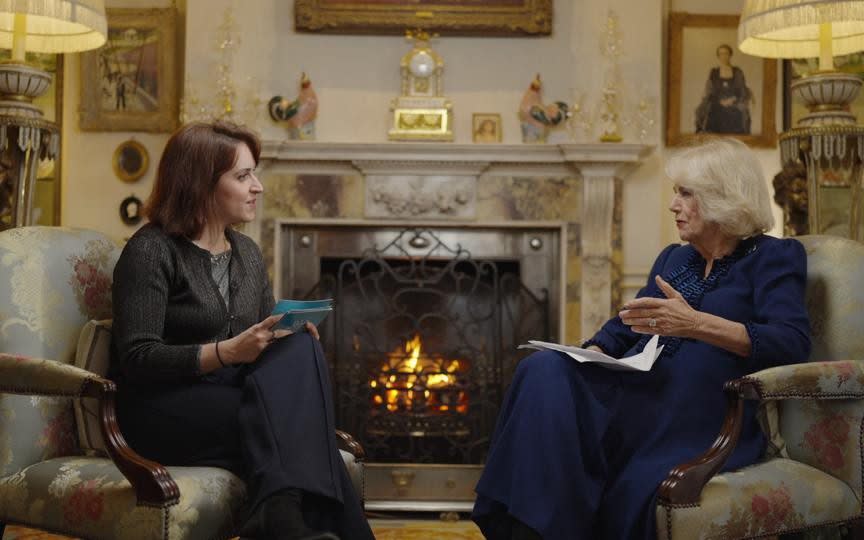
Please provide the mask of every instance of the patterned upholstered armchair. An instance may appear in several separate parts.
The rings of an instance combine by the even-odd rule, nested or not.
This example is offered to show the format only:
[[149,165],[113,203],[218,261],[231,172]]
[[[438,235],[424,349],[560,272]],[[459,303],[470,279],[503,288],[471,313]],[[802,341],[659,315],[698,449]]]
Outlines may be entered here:
[[[748,538],[802,531],[832,524],[848,524],[853,533],[849,538],[864,538],[861,523],[864,513],[862,490],[862,467],[864,463],[864,281],[860,276],[864,263],[864,245],[843,238],[824,236],[799,236],[808,254],[807,306],[811,318],[813,346],[810,363],[771,368],[725,384],[728,407],[721,434],[707,452],[693,461],[676,467],[660,487],[657,509],[658,539]],[[771,442],[765,461],[738,471],[716,475],[737,443],[744,400],[759,400],[760,420]]]
[[[99,233],[59,228],[28,227],[0,232],[0,537],[6,523],[15,523],[83,538],[96,539],[217,539],[232,536],[245,496],[243,481],[225,470],[202,467],[168,467],[143,459],[127,446],[119,432],[114,413],[115,384],[99,375],[69,364],[82,355],[78,337],[87,321],[111,317],[110,291],[113,268],[119,254],[118,246]],[[357,487],[362,480],[361,450],[357,445],[355,454],[342,452]],[[91,435],[79,429],[89,410],[93,413],[90,422],[104,441],[104,453],[94,450]],[[82,397],[85,404],[79,402],[73,415],[73,401]]]

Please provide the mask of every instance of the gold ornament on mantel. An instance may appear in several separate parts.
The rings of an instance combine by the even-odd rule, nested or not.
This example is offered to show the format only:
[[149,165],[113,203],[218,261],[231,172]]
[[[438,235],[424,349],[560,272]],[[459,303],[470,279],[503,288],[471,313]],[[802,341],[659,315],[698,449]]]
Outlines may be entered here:
[[423,30],[408,30],[405,38],[414,42],[413,49],[403,56],[400,63],[401,83],[401,95],[393,100],[391,106],[393,126],[388,133],[389,140],[411,140],[452,141],[452,103],[443,96],[443,59],[429,47],[430,34]]
[[607,66],[604,86],[602,90],[602,100],[599,118],[602,131],[600,142],[622,142],[620,131],[620,97],[618,87],[618,62],[622,52],[622,42],[620,34],[617,14],[610,10],[607,15],[602,52],[607,60]]
[[233,9],[230,5],[224,10],[222,20],[215,33],[213,44],[218,61],[216,65],[217,78],[214,85],[212,80],[201,81],[207,90],[203,97],[196,86],[188,78],[185,82],[183,96],[180,101],[180,122],[184,124],[192,121],[209,122],[217,120],[226,120],[241,124],[256,125],[258,116],[263,109],[264,102],[259,96],[260,84],[255,77],[247,77],[237,86],[238,77],[234,75],[233,60],[241,44],[241,33],[235,18]]

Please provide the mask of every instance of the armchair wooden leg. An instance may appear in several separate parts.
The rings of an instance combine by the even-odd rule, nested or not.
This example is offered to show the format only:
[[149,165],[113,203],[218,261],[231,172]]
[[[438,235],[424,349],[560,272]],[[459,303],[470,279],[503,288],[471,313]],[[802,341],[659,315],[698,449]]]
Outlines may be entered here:
[[3,534],[4,534],[5,526],[6,526],[5,523],[1,522],[0,523],[0,540],[2,540]]

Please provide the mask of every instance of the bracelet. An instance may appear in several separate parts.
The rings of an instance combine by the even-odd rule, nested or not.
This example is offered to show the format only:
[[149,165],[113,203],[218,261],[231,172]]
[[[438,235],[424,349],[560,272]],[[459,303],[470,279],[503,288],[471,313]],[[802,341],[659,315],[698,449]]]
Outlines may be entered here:
[[215,344],[215,348],[216,356],[218,361],[221,365],[223,367],[227,367],[220,355],[218,345],[219,345],[219,341],[218,340]]

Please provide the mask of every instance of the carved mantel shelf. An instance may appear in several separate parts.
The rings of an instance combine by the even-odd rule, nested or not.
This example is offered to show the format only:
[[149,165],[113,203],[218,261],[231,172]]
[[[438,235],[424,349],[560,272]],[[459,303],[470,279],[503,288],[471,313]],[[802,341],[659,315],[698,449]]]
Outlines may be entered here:
[[[572,221],[580,223],[580,247],[582,263],[580,286],[581,300],[580,329],[583,334],[594,331],[608,318],[612,307],[612,283],[613,223],[616,179],[623,179],[650,152],[652,147],[638,144],[498,144],[490,145],[419,142],[361,143],[333,143],[302,141],[268,141],[262,143],[261,171],[265,184],[267,174],[360,175],[366,179],[366,218],[374,220],[405,217],[387,214],[387,209],[376,205],[382,193],[406,183],[408,178],[419,179],[438,192],[469,193],[480,177],[519,176],[582,177],[582,214],[572,216]],[[473,200],[445,219],[472,222]],[[460,196],[459,202],[472,198]]]
[[261,159],[264,167],[277,167],[281,170],[300,172],[307,174],[358,174],[366,175],[389,174],[429,174],[431,168],[440,173],[475,176],[486,175],[532,174],[566,175],[582,173],[585,167],[597,168],[614,167],[616,177],[630,165],[636,165],[653,147],[643,145],[598,143],[594,144],[497,144],[491,145],[411,142],[367,143],[332,143],[301,141],[268,141],[263,142]]

